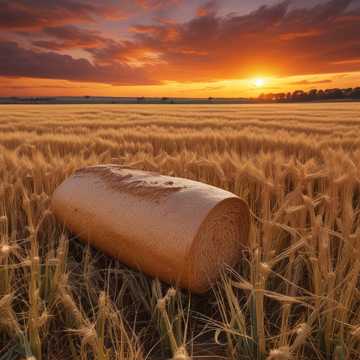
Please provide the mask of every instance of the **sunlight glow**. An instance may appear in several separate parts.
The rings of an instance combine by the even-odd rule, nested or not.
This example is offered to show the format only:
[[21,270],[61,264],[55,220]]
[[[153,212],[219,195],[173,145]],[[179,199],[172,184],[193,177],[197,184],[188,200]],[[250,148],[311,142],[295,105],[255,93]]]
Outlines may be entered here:
[[259,88],[264,86],[265,84],[265,79],[261,78],[255,78],[253,82],[255,86]]

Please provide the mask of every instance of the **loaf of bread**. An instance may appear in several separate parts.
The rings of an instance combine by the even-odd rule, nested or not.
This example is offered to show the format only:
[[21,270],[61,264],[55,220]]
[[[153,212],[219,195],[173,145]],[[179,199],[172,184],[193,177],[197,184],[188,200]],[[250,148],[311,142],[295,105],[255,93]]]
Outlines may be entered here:
[[197,181],[161,175],[156,173],[126,168],[116,165],[98,165],[80,169],[67,179],[55,190],[52,200],[52,209],[58,220],[65,224],[71,232],[106,253],[119,259],[129,266],[140,270],[149,275],[198,293],[208,290],[216,280],[225,265],[234,266],[241,255],[241,249],[247,246],[249,227],[249,212],[247,204],[233,193]]

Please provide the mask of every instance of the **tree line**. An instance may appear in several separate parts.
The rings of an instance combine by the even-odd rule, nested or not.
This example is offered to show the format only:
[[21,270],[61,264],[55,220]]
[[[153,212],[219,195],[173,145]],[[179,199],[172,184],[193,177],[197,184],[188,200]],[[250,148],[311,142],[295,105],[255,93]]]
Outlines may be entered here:
[[334,88],[322,90],[323,89],[312,89],[308,91],[298,90],[291,92],[270,93],[264,94],[259,95],[256,100],[260,101],[287,102],[315,101],[328,100],[360,100],[360,87],[353,88]]

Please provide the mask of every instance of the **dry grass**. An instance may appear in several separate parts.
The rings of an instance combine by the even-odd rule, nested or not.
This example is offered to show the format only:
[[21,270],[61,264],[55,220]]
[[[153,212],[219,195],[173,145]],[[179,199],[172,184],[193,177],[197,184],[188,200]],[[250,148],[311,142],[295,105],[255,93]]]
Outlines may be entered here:
[[[99,360],[161,358],[186,359],[210,353],[229,359],[327,359],[360,359],[360,294],[359,287],[360,253],[360,106],[356,104],[310,105],[221,106],[1,106],[0,114],[0,359],[94,359]],[[50,196],[57,185],[77,168],[90,164],[110,162],[129,165],[202,181],[227,189],[246,198],[252,210],[251,248],[237,269],[229,269],[216,289],[203,296],[194,296],[149,279],[73,239],[54,219],[48,208]]]

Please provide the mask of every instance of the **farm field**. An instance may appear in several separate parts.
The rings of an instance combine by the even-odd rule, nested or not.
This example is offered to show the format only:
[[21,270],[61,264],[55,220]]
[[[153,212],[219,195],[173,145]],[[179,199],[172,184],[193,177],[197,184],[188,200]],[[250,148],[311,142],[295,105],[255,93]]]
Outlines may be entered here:
[[[322,359],[327,360],[360,359],[360,103],[256,105],[50,105],[5,105],[0,107],[0,359],[94,359],[98,360],[187,359]],[[99,163],[112,163],[197,180],[226,189],[244,198],[251,209],[250,247],[237,267],[226,272],[213,290],[203,295],[194,295],[175,289],[128,268],[79,241],[58,223],[49,209],[51,194],[58,185],[78,168]]]

